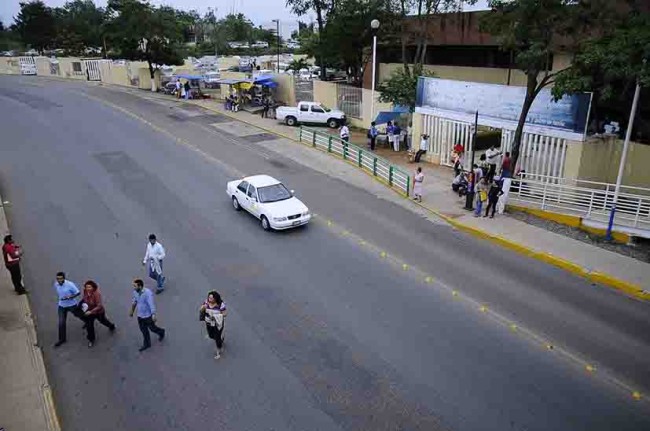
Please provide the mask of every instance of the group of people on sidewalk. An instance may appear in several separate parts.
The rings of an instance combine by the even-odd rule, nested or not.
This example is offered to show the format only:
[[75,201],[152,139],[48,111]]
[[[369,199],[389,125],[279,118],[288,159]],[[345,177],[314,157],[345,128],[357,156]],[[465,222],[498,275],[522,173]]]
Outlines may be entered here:
[[[411,138],[412,128],[410,124],[406,129],[402,129],[398,124],[388,120],[386,128],[386,138],[389,146],[396,152],[400,151],[403,140],[404,141],[407,149],[411,149]],[[377,139],[380,134],[375,121],[373,121],[366,134],[367,137],[368,147],[375,152]]]
[[[67,342],[67,317],[69,313],[82,321],[89,347],[93,347],[96,341],[95,320],[107,327],[111,334],[115,333],[116,325],[108,319],[101,292],[97,283],[90,279],[85,282],[82,291],[71,281],[67,279],[65,272],[57,272],[53,287],[57,295],[58,339],[53,347],[58,348]],[[151,347],[151,332],[158,336],[159,342],[165,338],[166,330],[158,325],[153,291],[144,286],[144,280],[137,278],[132,281],[132,299],[129,315],[137,317],[138,325],[143,337],[143,343],[139,349],[140,353]],[[211,290],[199,309],[201,321],[205,322],[208,337],[216,342],[216,360],[221,357],[224,338],[224,319],[227,313],[226,306],[219,293]],[[142,264],[148,266],[148,276],[156,281],[156,294],[163,292],[165,281],[163,273],[163,260],[166,256],[164,248],[157,240],[156,235],[150,234]],[[14,242],[11,235],[6,235],[2,249],[6,267],[11,275],[15,291],[19,294],[25,294],[19,262],[23,254],[20,246]]]

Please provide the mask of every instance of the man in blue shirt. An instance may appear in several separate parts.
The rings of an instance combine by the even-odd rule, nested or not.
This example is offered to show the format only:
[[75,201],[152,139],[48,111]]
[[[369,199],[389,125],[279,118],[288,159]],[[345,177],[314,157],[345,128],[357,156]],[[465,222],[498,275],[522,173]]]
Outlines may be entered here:
[[371,151],[375,151],[376,139],[379,133],[376,127],[376,123],[373,121],[369,130],[368,131],[367,135],[369,139],[369,142]]
[[149,331],[153,332],[158,335],[160,342],[165,338],[165,329],[161,328],[156,325],[156,311],[153,294],[151,290],[144,287],[144,282],[140,279],[133,280],[133,302],[131,307],[130,316],[133,317],[134,311],[137,317],[139,326],[144,338],[144,342],[142,346],[139,350],[141,352],[151,347],[151,343]]
[[85,322],[82,311],[79,306],[79,303],[81,292],[74,283],[65,279],[65,273],[59,271],[56,275],[56,280],[54,284],[54,289],[56,290],[58,298],[58,340],[54,346],[55,348],[60,346],[66,342],[66,331],[67,313],[70,312],[78,318]]

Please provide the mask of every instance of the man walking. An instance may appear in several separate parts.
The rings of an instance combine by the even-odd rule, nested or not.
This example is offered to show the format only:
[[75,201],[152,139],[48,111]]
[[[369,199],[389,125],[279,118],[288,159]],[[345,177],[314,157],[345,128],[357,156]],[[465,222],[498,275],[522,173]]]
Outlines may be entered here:
[[19,295],[25,294],[26,291],[22,283],[22,276],[20,264],[20,260],[22,255],[22,251],[19,245],[15,244],[11,235],[6,235],[4,238],[4,243],[2,248],[2,252],[5,265],[7,269],[10,273],[12,282],[16,293]]
[[133,302],[131,307],[130,318],[136,313],[138,324],[143,336],[143,344],[139,350],[141,352],[151,347],[151,343],[149,331],[153,332],[158,335],[159,341],[163,340],[165,336],[165,329],[161,328],[156,325],[156,310],[154,302],[153,293],[149,289],[144,287],[144,282],[140,279],[133,280]]
[[66,280],[65,273],[59,271],[56,275],[56,280],[54,284],[54,289],[56,290],[58,298],[58,340],[53,347],[57,348],[66,342],[66,334],[67,314],[70,312],[85,323],[84,316],[79,304],[81,292],[73,282]]
[[156,280],[157,284],[157,288],[156,292],[157,294],[161,293],[164,289],[165,276],[163,274],[163,259],[166,257],[163,245],[158,242],[155,234],[150,234],[148,238],[149,241],[146,247],[146,252],[143,261],[143,265],[148,265],[148,273],[150,278]]

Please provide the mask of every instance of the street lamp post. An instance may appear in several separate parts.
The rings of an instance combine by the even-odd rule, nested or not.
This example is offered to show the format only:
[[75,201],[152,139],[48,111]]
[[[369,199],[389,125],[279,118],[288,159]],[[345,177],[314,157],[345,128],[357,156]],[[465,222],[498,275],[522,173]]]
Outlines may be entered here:
[[373,34],[373,42],[372,65],[372,76],[371,99],[371,121],[374,121],[375,113],[375,95],[376,73],[376,63],[377,41],[377,31],[380,25],[380,21],[374,18],[371,22],[371,27]]
[[276,23],[277,49],[277,72],[279,75],[280,71],[280,26],[279,28],[280,21],[279,19],[275,19],[271,21]]

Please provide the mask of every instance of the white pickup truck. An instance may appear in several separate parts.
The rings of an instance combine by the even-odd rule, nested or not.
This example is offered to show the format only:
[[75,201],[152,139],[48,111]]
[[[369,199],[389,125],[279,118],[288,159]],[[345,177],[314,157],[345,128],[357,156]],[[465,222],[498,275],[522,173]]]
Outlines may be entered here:
[[278,107],[276,110],[276,119],[284,122],[290,126],[295,126],[299,123],[320,124],[325,124],[329,127],[336,128],[345,121],[346,117],[344,112],[330,109],[316,102],[301,102],[295,107]]

